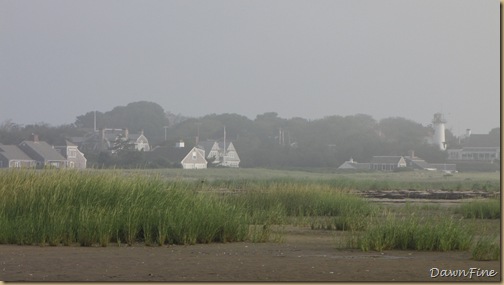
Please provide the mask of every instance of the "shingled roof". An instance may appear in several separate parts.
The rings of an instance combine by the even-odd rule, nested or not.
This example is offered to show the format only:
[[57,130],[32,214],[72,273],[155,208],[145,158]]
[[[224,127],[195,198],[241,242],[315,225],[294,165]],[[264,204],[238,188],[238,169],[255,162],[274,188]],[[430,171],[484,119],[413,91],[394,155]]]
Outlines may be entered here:
[[66,159],[61,154],[48,144],[43,141],[23,141],[19,146],[20,149],[24,151],[27,155],[36,160],[49,161],[65,161]]
[[18,146],[14,145],[6,145],[0,144],[0,154],[4,157],[9,160],[23,160],[28,161],[33,159],[31,158],[21,150]]
[[488,134],[472,134],[462,142],[463,147],[500,147],[500,138],[496,136],[492,136]]
[[372,160],[371,161],[372,164],[395,164],[399,163],[402,157],[403,156],[373,156]]

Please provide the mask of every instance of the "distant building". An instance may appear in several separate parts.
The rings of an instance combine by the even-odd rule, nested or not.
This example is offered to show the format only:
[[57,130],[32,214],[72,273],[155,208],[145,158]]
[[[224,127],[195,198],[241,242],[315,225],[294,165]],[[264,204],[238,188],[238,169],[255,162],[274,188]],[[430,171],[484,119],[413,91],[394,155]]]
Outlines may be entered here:
[[67,162],[67,168],[84,169],[87,167],[87,160],[82,152],[78,149],[77,145],[69,141],[66,141],[66,145],[64,146],[55,146],[54,149],[64,156],[66,158]]
[[407,165],[405,159],[401,156],[373,156],[373,157],[370,163],[370,169],[372,170],[389,171],[393,171],[397,169],[398,168],[402,168],[407,167]]
[[196,147],[186,147],[183,142],[177,142],[175,146],[159,146],[152,149],[152,151],[146,153],[146,159],[151,162],[155,163],[157,162],[166,165],[166,167],[171,167],[187,169],[206,169],[208,163],[204,156],[204,151]]
[[37,161],[33,159],[23,152],[18,146],[12,145],[6,145],[0,144],[0,168],[35,168],[37,165]]
[[150,151],[151,149],[147,138],[142,131],[138,134],[131,134],[128,129],[114,129],[106,128],[99,131],[91,132],[82,137],[74,137],[70,138],[71,142],[77,145],[80,150],[97,152],[102,151],[110,151],[114,152],[114,145],[120,141],[123,143],[128,143],[132,145],[132,149],[139,151]]
[[182,167],[184,169],[206,169],[207,167],[207,162],[204,156],[203,150],[196,147],[193,147],[181,161]]
[[460,140],[462,148],[454,149],[448,149],[448,160],[456,162],[462,162],[460,161],[471,162],[491,162],[500,160],[500,138],[497,136],[492,136],[488,134],[472,134],[468,129],[466,135]]
[[198,148],[202,149],[204,157],[208,160],[211,160],[214,165],[218,166],[229,167],[233,167],[238,168],[240,163],[240,158],[232,142],[226,142],[226,144],[222,141],[208,140],[198,144]]
[[455,172],[457,171],[456,166],[456,164],[441,163],[429,163],[422,159],[414,155],[414,152],[410,152],[412,153],[408,156],[404,156],[407,166],[408,167],[415,170],[429,170],[436,171],[434,170],[449,172]]
[[63,156],[50,145],[43,141],[39,141],[38,136],[34,135],[34,141],[24,141],[19,144],[19,148],[26,154],[31,158],[36,161],[36,166],[39,168],[44,167],[67,168],[67,159]]
[[359,163],[350,158],[350,160],[346,161],[341,165],[337,168],[340,169],[361,170],[369,170],[370,168],[370,163]]

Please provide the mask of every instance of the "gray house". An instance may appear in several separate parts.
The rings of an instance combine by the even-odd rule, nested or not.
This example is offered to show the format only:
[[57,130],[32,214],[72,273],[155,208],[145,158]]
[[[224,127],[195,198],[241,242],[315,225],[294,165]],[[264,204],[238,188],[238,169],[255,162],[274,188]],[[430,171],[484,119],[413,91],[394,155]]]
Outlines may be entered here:
[[67,162],[67,168],[85,169],[87,164],[87,160],[82,152],[81,153],[77,146],[71,142],[67,141],[65,146],[56,146],[53,148],[66,158]]
[[22,168],[20,167],[27,168],[34,168],[37,164],[36,160],[31,158],[21,150],[18,146],[12,145],[6,145],[0,144],[0,168]]
[[39,141],[37,136],[35,136],[34,141],[24,141],[19,144],[19,148],[26,154],[31,158],[36,161],[36,165],[39,169],[47,166],[51,167],[60,168],[67,168],[67,162],[66,158],[57,151],[50,145],[43,141]]

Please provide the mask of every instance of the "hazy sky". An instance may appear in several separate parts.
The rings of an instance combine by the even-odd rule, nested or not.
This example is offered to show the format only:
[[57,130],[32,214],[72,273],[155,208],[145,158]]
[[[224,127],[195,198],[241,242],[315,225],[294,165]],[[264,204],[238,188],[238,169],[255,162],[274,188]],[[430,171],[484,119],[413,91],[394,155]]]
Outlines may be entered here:
[[157,102],[167,111],[197,117],[213,113],[237,113],[253,119],[259,114],[274,111],[284,118],[299,117],[314,119],[332,115],[368,114],[377,120],[388,117],[405,117],[427,126],[435,113],[442,111],[455,134],[460,134],[470,127],[474,133],[485,133],[500,125],[499,14],[499,0],[253,0],[143,1],[119,0],[46,0],[42,1],[0,0],[0,122],[10,119],[19,124],[46,122],[53,125],[72,123],[77,116],[93,110],[105,112],[117,106],[143,100]]

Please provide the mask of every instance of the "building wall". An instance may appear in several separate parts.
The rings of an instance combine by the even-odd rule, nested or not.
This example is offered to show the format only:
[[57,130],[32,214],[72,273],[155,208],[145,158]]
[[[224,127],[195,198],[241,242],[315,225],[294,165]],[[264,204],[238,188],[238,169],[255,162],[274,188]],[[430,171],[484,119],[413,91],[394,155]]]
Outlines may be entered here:
[[448,159],[451,160],[486,161],[492,161],[500,158],[500,148],[466,148],[462,149],[448,150]]
[[32,168],[36,167],[36,163],[35,161],[19,160],[14,159],[12,160],[8,160],[4,158],[0,158],[0,168]]

